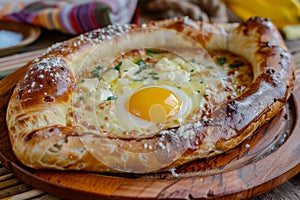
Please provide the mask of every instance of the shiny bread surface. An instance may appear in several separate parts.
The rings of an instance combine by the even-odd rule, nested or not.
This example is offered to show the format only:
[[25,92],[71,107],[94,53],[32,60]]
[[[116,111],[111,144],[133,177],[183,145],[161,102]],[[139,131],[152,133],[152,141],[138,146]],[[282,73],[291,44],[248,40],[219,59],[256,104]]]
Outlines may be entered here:
[[[76,170],[144,173],[165,170],[187,163],[195,159],[209,157],[225,152],[235,147],[253,134],[256,129],[276,115],[284,106],[291,94],[294,84],[294,77],[295,63],[291,55],[288,51],[279,32],[269,20],[255,17],[241,23],[225,23],[219,24],[194,21],[187,18],[182,18],[148,22],[136,25],[114,25],[87,33],[66,41],[54,45],[47,50],[44,55],[34,60],[27,65],[27,71],[17,84],[9,102],[7,113],[7,124],[13,151],[17,157],[24,165],[38,169]],[[231,52],[246,59],[253,67],[253,81],[239,96],[219,104],[209,115],[209,119],[202,119],[158,132],[148,137],[119,138],[112,135],[106,137],[96,134],[94,126],[92,132],[77,125],[73,113],[68,110],[75,92],[82,67],[91,65],[99,60],[116,57],[122,50],[131,48],[133,49],[150,46],[162,47],[170,42],[174,42],[173,46],[181,46],[180,41],[174,41],[167,30],[173,30],[183,39],[188,37],[193,39],[208,51],[219,50]],[[95,146],[103,144],[102,160],[97,159],[88,146]],[[114,144],[113,148],[106,144]]]

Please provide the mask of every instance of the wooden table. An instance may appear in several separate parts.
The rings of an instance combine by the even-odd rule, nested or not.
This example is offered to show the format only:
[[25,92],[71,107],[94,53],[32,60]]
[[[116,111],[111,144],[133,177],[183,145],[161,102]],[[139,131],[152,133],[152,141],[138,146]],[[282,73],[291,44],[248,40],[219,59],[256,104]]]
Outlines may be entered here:
[[[0,165],[0,199],[29,199],[50,200],[59,199],[59,198],[35,188],[25,183],[21,180],[16,177],[11,171]],[[57,34],[57,36],[52,37],[52,40],[45,42],[44,38],[46,34],[43,34],[41,40],[28,47],[21,53],[14,55],[2,58],[0,58],[0,74],[8,74],[27,63],[29,60],[33,59],[42,53],[49,44],[57,41],[64,40],[68,38],[68,36]],[[251,200],[273,199],[276,200],[287,200],[300,199],[300,173],[288,181],[270,191],[258,196],[251,198]],[[297,81],[300,85],[300,41],[286,41],[287,45],[290,51],[294,56],[296,60],[297,64],[299,68],[296,73]]]

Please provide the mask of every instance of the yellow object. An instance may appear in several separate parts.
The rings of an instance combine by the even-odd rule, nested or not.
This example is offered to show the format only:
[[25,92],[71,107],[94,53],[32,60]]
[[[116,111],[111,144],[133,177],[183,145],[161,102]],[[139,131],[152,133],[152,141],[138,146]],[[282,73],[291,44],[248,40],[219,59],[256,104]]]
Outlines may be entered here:
[[277,28],[281,29],[287,25],[293,25],[299,23],[300,15],[300,3],[296,0],[220,0],[225,3],[228,8],[237,16],[241,19],[245,20],[253,16],[268,18],[277,26]]
[[300,39],[300,24],[296,24],[298,25],[288,25],[284,27],[283,26],[282,32],[284,35],[286,39],[291,40],[295,40]]
[[146,88],[138,91],[131,96],[128,103],[128,109],[130,113],[144,120],[155,122],[164,122],[169,118],[177,114],[180,108],[181,103],[177,96],[174,93],[167,89],[159,87],[149,87],[151,88]]

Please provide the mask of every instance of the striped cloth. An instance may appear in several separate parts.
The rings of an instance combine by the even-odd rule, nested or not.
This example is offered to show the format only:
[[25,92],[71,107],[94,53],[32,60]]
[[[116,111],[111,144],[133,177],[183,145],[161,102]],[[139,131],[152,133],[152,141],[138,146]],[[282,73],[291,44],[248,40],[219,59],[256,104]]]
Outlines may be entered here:
[[114,23],[130,23],[133,17],[137,4],[137,0],[106,0],[84,1],[69,1],[38,1],[28,4],[24,8],[17,12],[11,13],[2,17],[2,20],[9,20],[28,23],[40,26],[50,30],[58,30],[64,33],[71,34],[73,35],[85,32]]

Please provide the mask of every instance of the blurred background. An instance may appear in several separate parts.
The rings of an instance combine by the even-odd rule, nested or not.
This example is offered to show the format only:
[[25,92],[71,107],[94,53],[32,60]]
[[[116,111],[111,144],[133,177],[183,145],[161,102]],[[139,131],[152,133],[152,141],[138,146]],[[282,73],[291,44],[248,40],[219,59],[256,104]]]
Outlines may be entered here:
[[[52,30],[58,30],[64,33],[73,35],[106,25],[112,23],[137,23],[147,20],[169,18],[181,16],[188,16],[193,19],[198,20],[216,22],[232,22],[245,20],[252,16],[257,16],[270,18],[282,32],[286,38],[291,40],[300,38],[300,30],[299,26],[300,12],[300,6],[298,0],[253,0],[249,1],[233,0],[137,0],[87,0],[83,1],[75,0],[63,0],[59,1],[49,0],[44,1],[30,0],[18,0],[14,1],[0,0],[0,19],[4,20],[19,21],[37,25]],[[76,29],[77,24],[84,23],[83,27]]]

